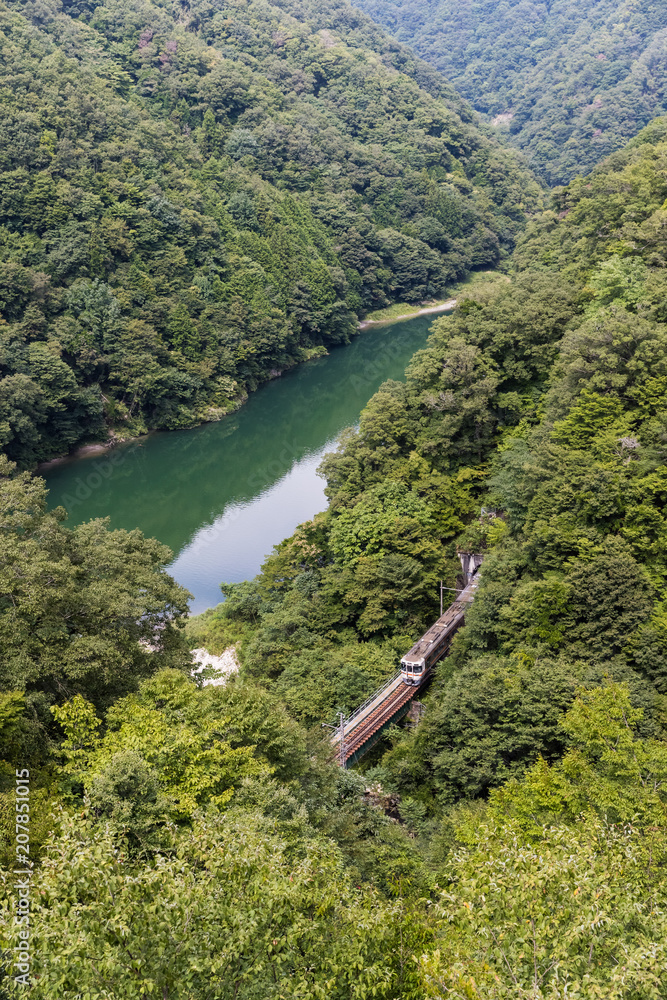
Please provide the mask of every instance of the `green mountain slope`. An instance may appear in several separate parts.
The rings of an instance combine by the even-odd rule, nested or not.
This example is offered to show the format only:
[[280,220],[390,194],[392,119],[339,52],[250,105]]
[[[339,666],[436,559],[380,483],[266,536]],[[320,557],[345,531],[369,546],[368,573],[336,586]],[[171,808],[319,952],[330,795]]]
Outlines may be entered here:
[[418,301],[441,291],[446,282],[475,267],[493,263],[510,249],[540,191],[516,161],[472,124],[469,110],[438,77],[346,5],[295,7],[253,3],[224,6],[116,2],[64,5],[47,2],[39,7],[18,3],[0,6],[3,59],[0,65],[0,292],[3,380],[0,384],[0,444],[11,458],[27,466],[113,428],[122,435],[185,426],[226,413],[264,378],[354,334],[358,314],[397,298]]
[[[404,383],[387,382],[365,408],[359,425],[323,463],[331,507],[275,550],[257,583],[230,587],[230,600],[220,608],[223,617],[254,620],[266,601],[246,653],[248,668],[276,683],[295,711],[310,721],[341,704],[350,710],[360,692],[376,683],[375,669],[429,622],[435,610],[438,578],[458,572],[453,542],[465,550],[489,549],[480,590],[461,641],[472,661],[517,656],[517,664],[562,655],[567,663],[586,662],[592,671],[617,670],[642,688],[667,692],[667,658],[662,603],[667,593],[665,461],[667,360],[666,264],[667,258],[667,118],[659,119],[591,174],[558,194],[554,208],[536,217],[516,247],[512,279],[465,297],[451,316],[436,319],[428,346],[415,355]],[[316,683],[331,654],[331,691]],[[483,779],[465,778],[479,792],[495,782],[489,771]],[[377,644],[367,661],[354,645],[361,640]],[[470,696],[455,682],[456,698]],[[427,738],[423,753],[434,754]]]
[[[513,253],[514,276],[464,298],[452,316],[436,320],[428,347],[414,357],[405,383],[386,383],[363,411],[358,431],[348,433],[337,452],[324,459],[331,509],[285,543],[267,563],[258,593],[268,597],[266,627],[258,629],[246,653],[252,669],[275,678],[294,710],[310,721],[341,703],[350,710],[365,682],[370,689],[395,656],[393,641],[404,642],[427,623],[434,610],[438,578],[457,571],[452,542],[474,550],[511,527],[513,563],[499,570],[502,587],[485,610],[485,589],[473,609],[468,636],[476,634],[478,616],[491,616],[476,639],[487,651],[516,649],[533,642],[541,652],[573,648],[575,657],[605,661],[619,653],[639,625],[649,621],[651,603],[629,570],[627,622],[618,608],[608,623],[610,638],[584,624],[597,614],[593,594],[589,608],[577,597],[576,629],[569,601],[588,557],[607,562],[605,545],[612,544],[650,575],[653,599],[660,599],[667,582],[667,564],[662,543],[667,517],[663,494],[665,353],[667,349],[665,262],[667,119],[659,119],[584,180],[577,180],[556,197],[554,208],[535,217]],[[513,598],[522,578],[540,580],[545,573],[550,582],[537,585],[530,611]],[[256,607],[232,588],[223,615],[256,613]],[[350,645],[351,636],[380,642],[368,664]],[[664,672],[662,653],[653,659],[634,650],[652,681]],[[329,650],[336,663],[329,694],[318,680]],[[478,522],[480,506],[505,510],[508,522]],[[289,628],[303,620],[292,641]],[[313,578],[297,584],[301,571]]]
[[664,3],[638,4],[621,0],[562,0],[528,3],[517,0],[502,4],[491,0],[406,0],[360,0],[358,5],[440,71],[482,113],[495,121],[550,184],[564,183],[577,174],[588,172],[596,163],[634,136],[650,119],[667,111],[667,8]]
[[[331,507],[278,546],[256,580],[226,586],[227,602],[187,627],[191,639],[237,643],[242,669],[223,686],[198,687],[188,675],[184,593],[164,572],[168,551],[136,532],[110,532],[100,520],[71,530],[47,506],[43,481],[0,460],[0,944],[0,982],[6,995],[71,1000],[82,996],[263,1000],[422,1000],[580,997],[584,1000],[659,1000],[667,993],[667,405],[667,119],[658,119],[586,178],[555,194],[552,207],[533,218],[515,249],[511,277],[475,287],[452,315],[436,320],[428,347],[416,355],[405,383],[384,384],[325,467]],[[439,578],[454,586],[457,547],[485,553],[479,590],[450,656],[438,668],[418,726],[394,731],[355,774],[328,760],[320,723],[368,695],[437,611]],[[30,816],[30,956],[18,922],[15,873],[25,867],[18,801]],[[12,981],[23,965],[34,978],[30,989]]]
[[[399,657],[437,614],[439,578],[453,586],[459,568],[455,550],[486,552],[479,589],[451,656],[439,665],[419,726],[398,731],[366,762],[366,784],[401,797],[400,811],[448,889],[430,917],[438,952],[422,956],[425,996],[558,996],[561,981],[586,998],[662,996],[667,986],[659,926],[667,896],[663,866],[667,851],[667,611],[667,311],[667,118],[658,119],[589,176],[556,193],[553,206],[530,223],[514,254],[512,280],[475,291],[452,315],[436,320],[428,347],[415,356],[405,383],[385,383],[335,453],[324,460],[330,507],[275,549],[256,581],[227,587],[228,601],[202,621],[208,636],[233,627],[245,630],[244,670],[286,703],[293,714],[309,725],[356,707],[395,667]],[[612,885],[607,878],[626,850],[655,872],[655,894],[644,907],[644,877]],[[615,911],[598,934],[597,915]],[[632,978],[618,977],[621,955]]]

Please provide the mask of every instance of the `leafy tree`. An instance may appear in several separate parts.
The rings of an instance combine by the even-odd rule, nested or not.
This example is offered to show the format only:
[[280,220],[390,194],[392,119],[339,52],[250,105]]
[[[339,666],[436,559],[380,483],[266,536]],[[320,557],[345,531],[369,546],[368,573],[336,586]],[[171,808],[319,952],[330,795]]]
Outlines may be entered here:
[[[295,996],[371,998],[391,996],[402,970],[393,955],[399,924],[398,907],[353,887],[342,869],[340,853],[330,841],[315,837],[302,840],[303,850],[295,856],[288,844],[256,811],[201,816],[193,830],[179,837],[178,850],[152,864],[138,863],[117,849],[108,831],[86,818],[63,818],[62,830],[32,883],[36,985],[28,993],[48,1000],[107,990],[138,1000],[151,991],[166,997],[179,997],[185,988],[190,996],[236,998]],[[3,920],[3,939],[13,941],[15,924]],[[405,975],[414,981],[415,975],[406,962]],[[414,936],[405,920],[407,940]]]
[[539,756],[555,761],[563,751],[567,738],[560,725],[561,714],[574,698],[575,672],[562,662],[545,660],[523,666],[506,659],[482,657],[455,673],[440,689],[436,698],[431,698],[427,715],[415,733],[406,735],[385,756],[382,766],[392,781],[403,793],[425,795],[431,805],[433,798],[444,804],[460,798],[473,798],[519,774]]
[[405,548],[405,552],[419,550],[418,537],[433,530],[434,524],[430,509],[417,492],[407,490],[403,484],[389,480],[373,488],[361,496],[354,507],[342,511],[335,520],[330,533],[330,543],[333,554],[341,565],[355,565],[362,556],[385,555],[402,543]]
[[181,303],[173,312],[167,328],[167,335],[172,346],[183,353],[186,357],[197,358],[201,348],[201,340],[185,306]]
[[475,833],[475,844],[459,853],[447,866],[448,886],[435,910],[440,929],[437,949],[420,958],[424,996],[438,998],[457,994],[467,998],[554,998],[570,994],[592,999],[602,995],[613,1000],[661,996],[665,989],[664,932],[665,887],[662,872],[665,854],[664,832],[642,833],[630,826],[610,828],[597,819],[573,827],[546,827],[537,843],[525,839],[518,827],[485,825]]
[[624,258],[614,253],[606,261],[602,261],[588,279],[588,287],[593,290],[595,297],[592,304],[594,310],[616,301],[622,303],[624,307],[631,310],[636,308],[646,297],[645,285],[648,274],[644,261],[638,257]]
[[[253,746],[232,747],[228,740],[218,738],[229,723],[219,716],[214,720],[200,716],[198,725],[177,723],[176,707],[204,708],[205,704],[193,704],[194,684],[184,678],[158,674],[152,684],[144,685],[138,698],[120,699],[107,713],[105,734],[100,738],[92,735],[96,722],[91,705],[82,700],[54,708],[54,714],[65,730],[67,738],[61,747],[68,761],[66,770],[86,786],[92,806],[135,835],[141,822],[135,812],[145,803],[155,807],[158,791],[162,792],[161,811],[178,819],[190,818],[199,804],[208,801],[222,807],[232,796],[235,782],[267,772],[267,766],[254,759]],[[162,703],[165,697],[170,703],[171,713],[155,707],[155,702]],[[86,731],[82,738],[81,731],[84,718]]]
[[632,823],[642,828],[655,824],[663,828],[665,815],[665,779],[667,775],[667,746],[664,740],[644,736],[639,732],[644,710],[633,706],[627,684],[607,682],[602,687],[580,692],[561,723],[572,744],[562,760],[548,767],[543,759],[534,765],[521,782],[514,781],[492,794],[492,810],[497,815],[512,815],[531,832],[537,824],[558,820],[574,824],[582,813],[596,815],[611,823]]
[[2,647],[2,687],[24,690],[57,702],[80,692],[101,705],[135,687],[139,679],[166,665],[184,665],[188,655],[179,629],[187,608],[187,593],[163,571],[170,558],[169,550],[138,532],[108,532],[104,521],[94,521],[71,530],[63,526],[63,508],[47,513],[44,481],[24,473],[12,479],[12,465],[4,459],[0,489],[3,512],[0,615],[0,643]]

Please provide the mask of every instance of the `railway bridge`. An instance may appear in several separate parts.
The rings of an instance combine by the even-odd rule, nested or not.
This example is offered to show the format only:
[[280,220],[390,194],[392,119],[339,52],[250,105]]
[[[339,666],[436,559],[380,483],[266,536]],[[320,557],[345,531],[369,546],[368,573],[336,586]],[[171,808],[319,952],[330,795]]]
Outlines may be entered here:
[[404,717],[409,710],[412,701],[420,690],[425,686],[425,680],[420,686],[408,685],[403,681],[402,672],[399,671],[392,677],[352,714],[346,720],[341,714],[341,722],[332,735],[331,739],[339,764],[345,768],[353,764],[379,740],[389,727]]
[[[413,667],[404,668],[387,680],[380,688],[347,718],[341,712],[339,724],[330,737],[338,762],[344,769],[355,763],[374,746],[389,728],[407,714],[414,699],[425,687],[432,675],[430,667],[419,678],[406,672]],[[467,584],[458,595],[456,600],[414,646],[412,652],[420,650],[425,646],[440,643],[434,660],[445,654],[456,630],[464,623],[465,609],[473,599],[478,582],[476,571],[481,563],[481,556],[460,555]],[[446,643],[432,637],[445,635]]]

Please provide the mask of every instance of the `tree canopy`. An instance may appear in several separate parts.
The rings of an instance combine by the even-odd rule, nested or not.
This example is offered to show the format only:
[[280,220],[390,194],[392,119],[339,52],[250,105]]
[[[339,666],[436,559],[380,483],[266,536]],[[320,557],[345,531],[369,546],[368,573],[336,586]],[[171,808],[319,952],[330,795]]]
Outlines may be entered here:
[[667,112],[667,65],[664,57],[667,15],[661,3],[635,5],[617,0],[539,0],[529,3],[517,0],[501,3],[490,0],[440,0],[430,3],[420,0],[360,0],[358,6],[442,73],[473,106],[515,146],[523,151],[536,171],[551,185],[566,183],[579,173],[587,173],[603,158],[626,143],[655,116]]
[[[187,4],[46,2],[0,8],[6,73],[2,186],[2,388],[0,495],[0,993],[40,1000],[162,997],[166,1000],[329,1000],[661,999],[666,993],[667,561],[665,232],[667,119],[658,119],[584,179],[557,191],[542,211],[534,181],[472,123],[468,108],[434,73],[346,5]],[[273,370],[350,336],[360,312],[397,294],[416,300],[468,268],[497,260],[515,246],[501,276],[465,288],[452,315],[439,318],[402,382],[386,382],[322,466],[329,506],[276,547],[255,580],[223,584],[225,603],[184,627],[189,595],[166,573],[170,551],[136,531],[112,531],[100,520],[69,530],[63,509],[48,512],[44,482],[19,468],[104,428],[177,427],[226,409]],[[400,657],[437,615],[439,582],[457,586],[458,550],[485,555],[474,603],[424,698],[421,722],[391,730],[355,771],[338,767],[320,725],[352,710],[394,672]],[[31,983],[16,983],[12,958],[22,938],[15,916],[16,772],[30,769]],[[241,670],[216,687],[191,674],[191,644],[236,645]]]
[[0,4],[0,102],[0,313],[1,319],[0,447],[24,468],[67,451],[83,440],[189,426],[233,411],[259,382],[354,335],[359,315],[400,298],[414,303],[440,293],[449,281],[506,256],[540,197],[539,187],[515,157],[479,130],[465,104],[438,75],[390,40],[366,18],[343,4],[283,6],[258,1],[218,8],[197,0],[184,15],[181,3],[58,3],[48,0],[38,10],[28,3]]

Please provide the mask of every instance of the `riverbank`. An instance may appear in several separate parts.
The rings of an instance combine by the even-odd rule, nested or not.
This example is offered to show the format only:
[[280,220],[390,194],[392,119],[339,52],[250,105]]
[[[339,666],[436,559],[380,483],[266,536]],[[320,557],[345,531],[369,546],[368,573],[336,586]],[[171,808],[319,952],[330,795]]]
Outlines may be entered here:
[[[59,466],[98,455],[100,456],[112,451],[120,445],[142,441],[157,433],[164,433],[164,428],[152,428],[145,433],[122,436],[114,427],[106,441],[87,443],[78,447],[71,453],[57,456],[39,464],[33,471],[38,476]],[[441,312],[454,307],[456,300],[452,299],[446,302],[412,312],[377,320],[367,320],[360,322],[358,328],[360,332],[367,329],[413,319],[426,314]],[[328,357],[330,352],[322,345],[303,350],[303,356],[281,370],[272,370],[269,375],[258,387],[279,378],[286,372],[312,361]],[[248,400],[250,394],[244,392],[232,401],[234,405],[214,416],[204,417],[190,427],[181,429],[193,429],[208,423],[214,423],[237,412]],[[407,305],[399,308],[409,308]]]
[[447,290],[449,298],[425,301],[418,305],[403,303],[396,303],[370,313],[359,325],[360,331],[382,325],[415,319],[421,316],[448,312],[464,299],[484,300],[489,293],[493,294],[499,284],[504,284],[510,280],[508,276],[495,270],[473,272],[464,279],[449,286]]
[[60,455],[38,464],[34,470],[34,474],[40,475],[62,464],[97,455],[103,455],[120,445],[132,441],[137,441],[147,437],[153,432],[133,437],[110,436],[105,442],[95,442],[79,446],[72,452],[64,455]]
[[[253,578],[275,546],[326,507],[325,482],[316,472],[325,452],[334,450],[341,431],[358,423],[361,412],[378,388],[387,380],[402,380],[414,354],[425,347],[434,317],[427,316],[367,330],[312,364],[302,364],[262,385],[230,419],[209,423],[193,429],[153,433],[139,442],[126,443],[104,455],[95,455],[54,465],[45,473],[50,507],[65,506],[70,528],[95,518],[108,517],[111,528],[138,529],[168,546],[175,555],[168,572],[195,596],[191,606],[194,614],[221,603],[220,581],[239,582]],[[220,655],[223,650],[202,639],[193,644]]]
[[[79,446],[68,454],[60,455],[40,463],[32,470],[34,474],[40,475],[60,465],[70,463],[97,455],[103,455],[114,450],[121,445],[144,441],[153,435],[167,432],[165,428],[156,427],[140,433],[122,435],[118,433],[118,428],[111,429],[109,435],[105,441],[87,443]],[[230,402],[234,403],[225,409],[209,407],[207,413],[189,426],[177,429],[182,430],[190,430],[208,423],[218,422],[224,418],[237,412],[248,401],[249,393],[244,392]],[[279,376],[283,373],[278,371],[271,373],[271,379]]]
[[457,300],[453,298],[444,302],[421,308],[409,312],[396,315],[391,315],[378,319],[367,319],[360,322],[357,328],[361,331],[373,327],[383,325],[414,319],[426,315],[444,312],[452,310],[456,306]]
[[[79,446],[70,453],[59,455],[40,463],[32,470],[34,474],[40,475],[60,465],[107,453],[124,444],[140,442],[155,434],[167,432],[166,428],[156,427],[140,433],[120,435],[119,428],[111,428],[107,440],[88,443]],[[229,403],[225,409],[209,406],[190,426],[178,428],[178,430],[192,430],[206,424],[218,422],[240,410],[249,399],[250,393],[243,391]],[[282,369],[272,369],[257,388],[280,377],[286,372],[308,362],[328,357],[329,353],[322,344],[314,347],[302,349],[302,356]]]

